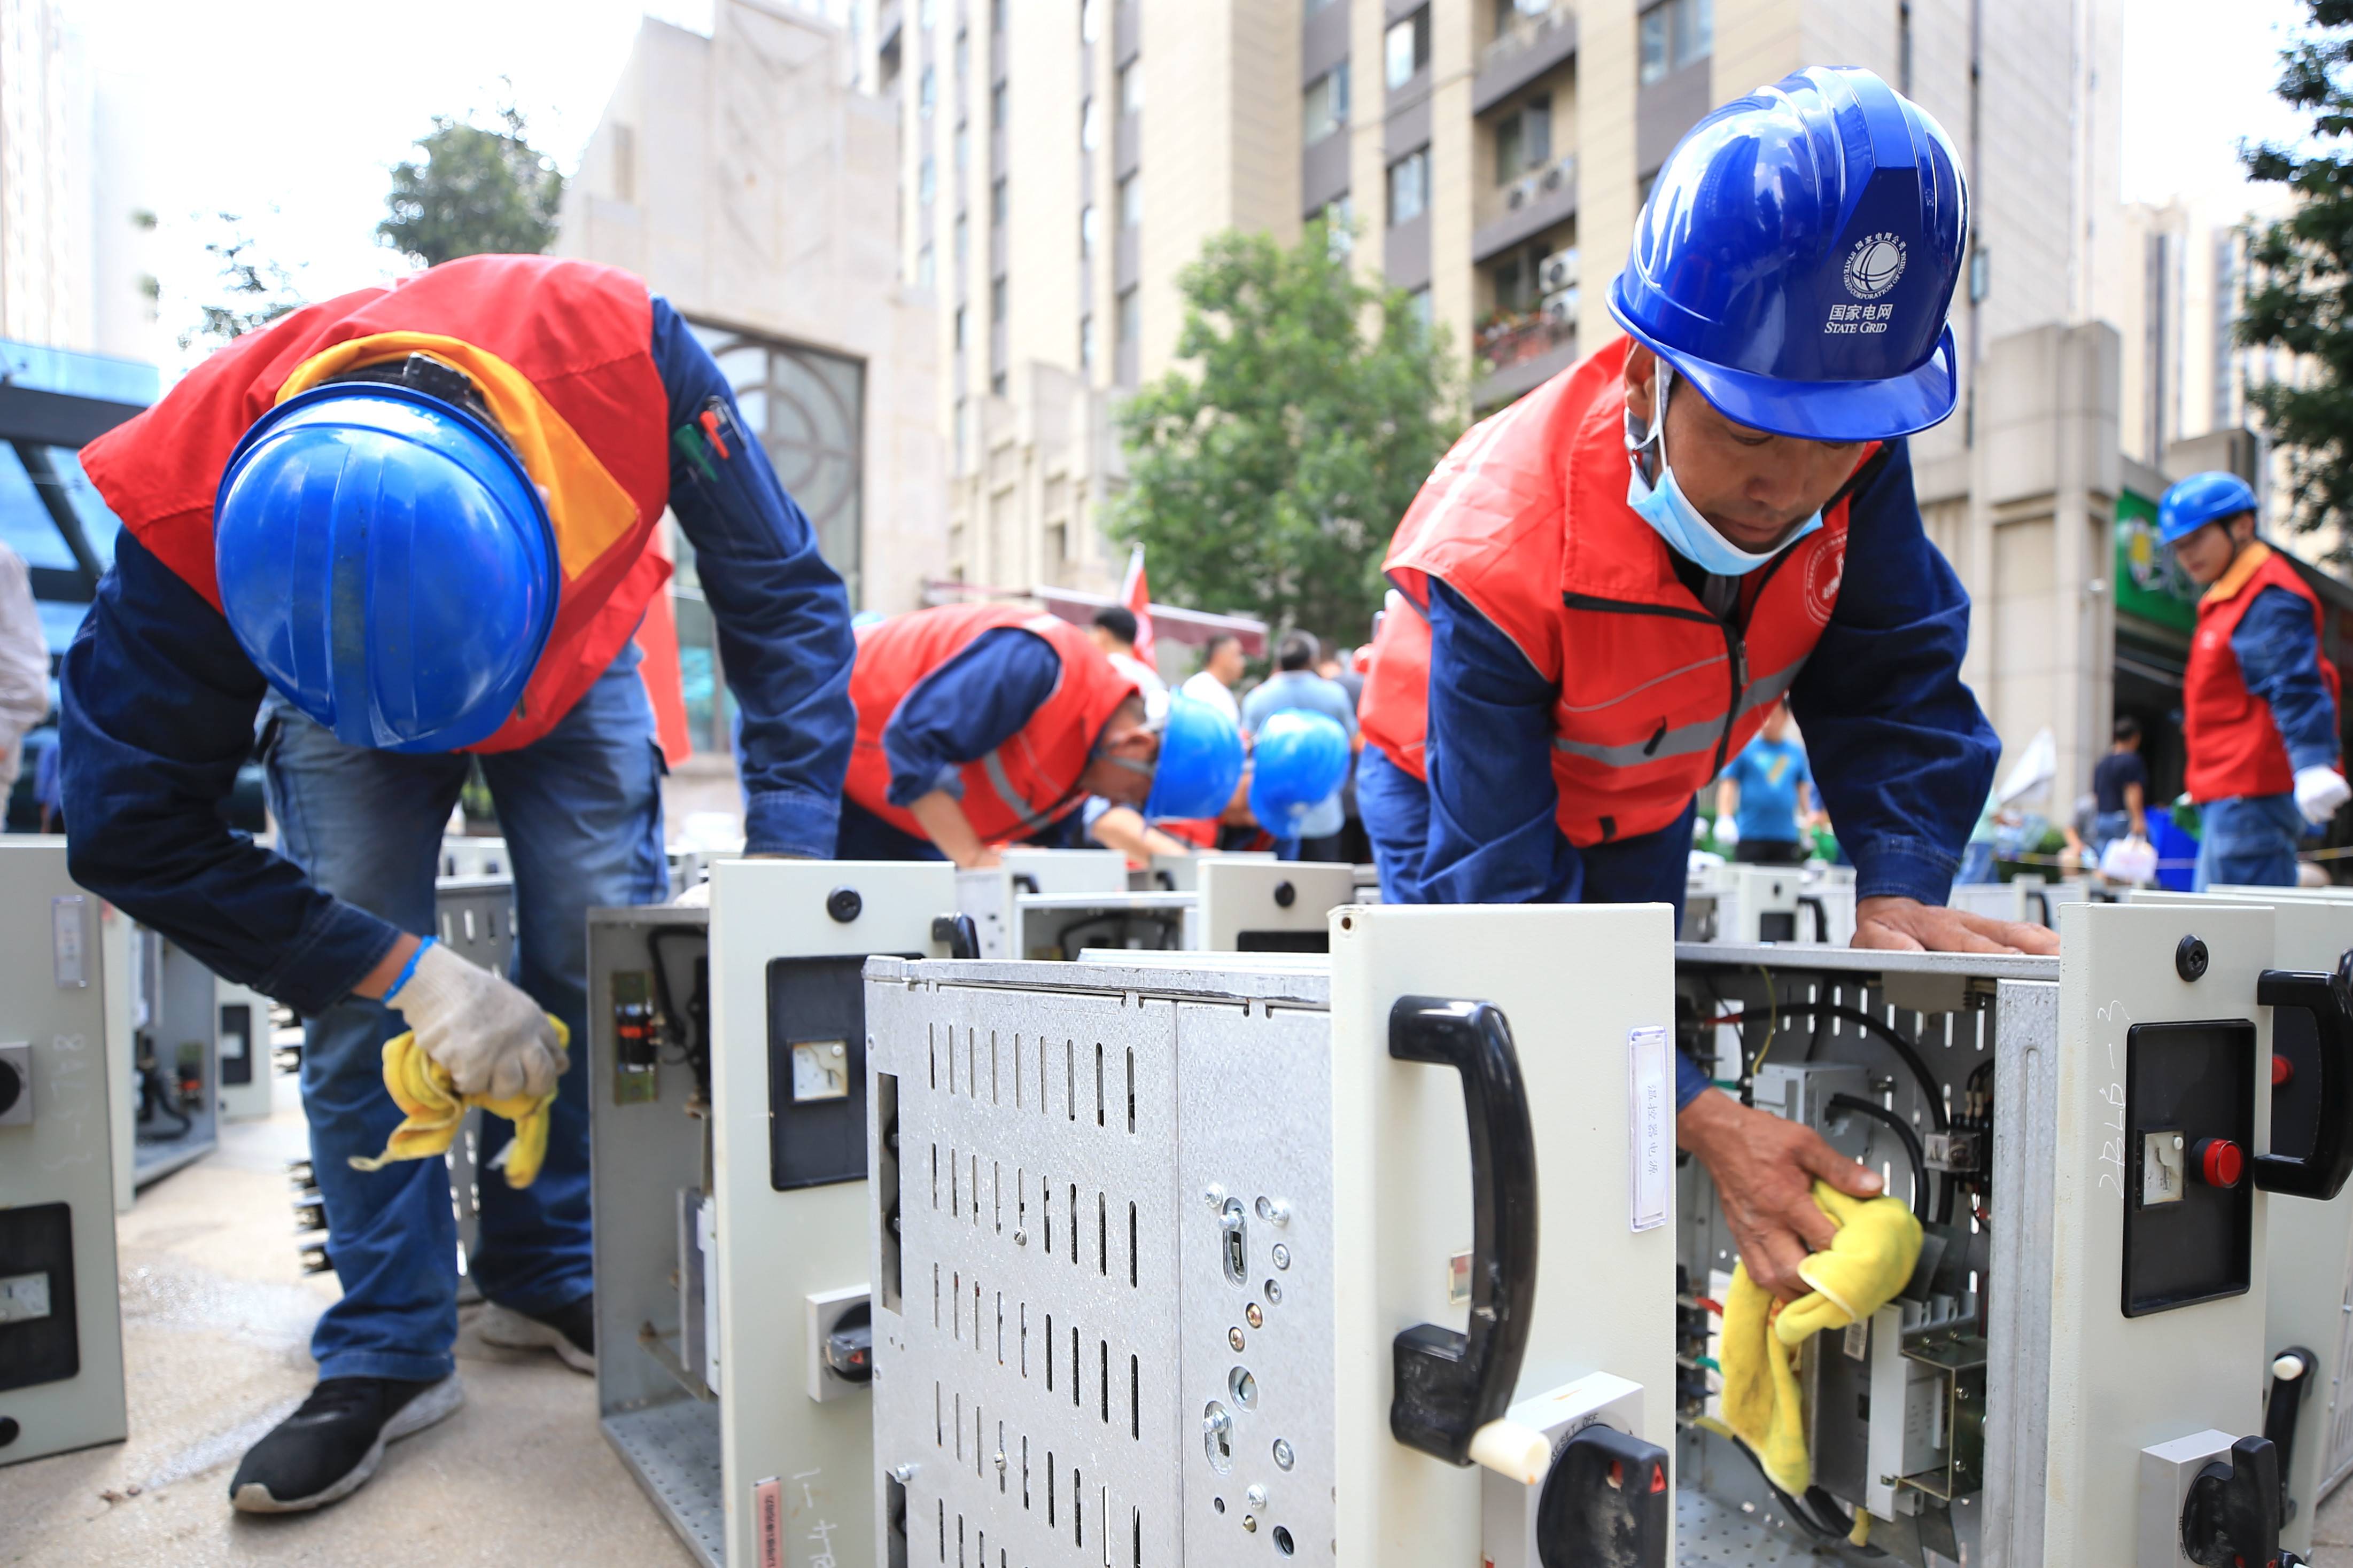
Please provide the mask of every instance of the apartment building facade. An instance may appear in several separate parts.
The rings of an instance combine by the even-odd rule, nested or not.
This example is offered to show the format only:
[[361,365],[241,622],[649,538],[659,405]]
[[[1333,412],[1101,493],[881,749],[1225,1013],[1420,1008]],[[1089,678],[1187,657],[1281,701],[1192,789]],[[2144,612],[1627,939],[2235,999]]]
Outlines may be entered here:
[[[2037,9],[1973,0],[879,0],[871,25],[873,84],[899,100],[903,134],[899,193],[902,275],[940,300],[940,423],[951,444],[951,573],[997,584],[1103,583],[1115,567],[1093,516],[1122,474],[1110,409],[1124,392],[1166,371],[1182,317],[1176,276],[1210,233],[1239,226],[1290,241],[1317,215],[1355,228],[1356,262],[1367,277],[1403,290],[1463,358],[1474,412],[1502,405],[1616,333],[1603,302],[1650,180],[1683,131],[1713,107],[1810,61],[1867,64],[1911,93],[1945,124],[1971,172],[1978,206],[1972,267],[1955,316],[1966,368],[2008,332],[2094,316],[2116,193],[2119,19],[2113,0]],[[1922,460],[1962,464],[1971,432],[1967,416],[1924,446]]]

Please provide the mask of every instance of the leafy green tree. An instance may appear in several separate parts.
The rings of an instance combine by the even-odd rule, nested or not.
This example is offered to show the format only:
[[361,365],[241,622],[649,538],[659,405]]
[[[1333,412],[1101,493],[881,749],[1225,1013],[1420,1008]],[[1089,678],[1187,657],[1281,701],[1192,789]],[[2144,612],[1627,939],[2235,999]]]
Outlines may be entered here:
[[2289,216],[2251,233],[2249,285],[2236,332],[2242,345],[2287,350],[2313,368],[2304,385],[2280,382],[2248,389],[2266,432],[2288,453],[2295,529],[2305,531],[2333,527],[2353,540],[2353,0],[2307,0],[2311,28],[2282,51],[2277,94],[2284,102],[2312,114],[2312,132],[2301,143],[2242,146],[2241,154],[2252,180],[2286,185],[2296,202]]
[[1114,538],[1145,545],[1155,595],[1190,606],[1251,615],[1348,643],[1365,637],[1384,591],[1378,565],[1396,525],[1461,426],[1457,378],[1443,334],[1430,331],[1401,291],[1375,289],[1360,280],[1318,222],[1288,251],[1265,236],[1230,232],[1212,237],[1178,279],[1187,311],[1176,354],[1190,363],[1140,389],[1118,415],[1132,478],[1108,518]]
[[245,228],[238,215],[224,212],[215,215],[221,232],[204,247],[217,264],[221,299],[198,305],[199,323],[178,334],[178,344],[185,351],[206,340],[217,348],[306,304],[289,268],[259,253],[258,243]]
[[416,143],[425,157],[398,163],[393,170],[387,217],[376,226],[383,241],[427,267],[475,253],[542,253],[553,240],[565,179],[553,160],[529,144],[523,114],[510,102],[487,128],[447,116],[435,116],[433,131]]

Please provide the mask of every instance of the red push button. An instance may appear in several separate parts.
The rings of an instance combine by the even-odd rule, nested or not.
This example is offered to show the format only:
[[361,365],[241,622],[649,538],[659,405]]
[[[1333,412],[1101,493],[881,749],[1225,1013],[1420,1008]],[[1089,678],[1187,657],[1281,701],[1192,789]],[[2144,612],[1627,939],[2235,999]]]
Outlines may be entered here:
[[2195,1168],[2200,1179],[2209,1185],[2223,1189],[2235,1188],[2242,1181],[2244,1172],[2244,1154],[2235,1142],[2227,1139],[2211,1138],[2200,1141],[2194,1149]]
[[2289,1082],[2294,1075],[2293,1063],[2285,1057],[2275,1053],[2271,1059],[2271,1085],[2276,1089]]

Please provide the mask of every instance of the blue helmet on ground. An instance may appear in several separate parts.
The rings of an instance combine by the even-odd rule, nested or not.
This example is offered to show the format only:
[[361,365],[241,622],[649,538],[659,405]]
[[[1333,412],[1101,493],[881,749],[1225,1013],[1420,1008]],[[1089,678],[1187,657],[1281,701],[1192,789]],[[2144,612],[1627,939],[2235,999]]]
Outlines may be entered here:
[[2221,471],[2205,471],[2185,478],[2169,487],[2160,501],[2158,520],[2159,535],[2168,545],[2177,542],[2207,524],[2224,521],[2237,515],[2257,511],[2258,502],[2251,487],[2237,475]]
[[239,645],[279,693],[350,745],[408,752],[452,751],[484,740],[509,718],[534,670],[553,626],[563,580],[557,545],[544,504],[522,461],[491,425],[453,403],[398,384],[338,381],[308,390],[277,406],[248,430],[227,464],[216,498],[216,567],[223,611]]
[[1890,439],[1932,426],[1951,414],[1957,397],[1956,352],[1947,316],[1968,245],[1968,205],[1965,180],[1948,137],[1931,117],[1865,68],[1812,67],[1719,108],[1689,131],[1662,167],[1639,218],[1626,267],[1609,287],[1609,308],[1631,336],[1661,355],[1726,417],[1757,429],[1801,438],[1843,441]]
[[1347,733],[1336,721],[1324,714],[1290,710],[1272,715],[1257,730],[1252,751],[1252,778],[1249,796],[1250,809],[1263,828],[1280,839],[1300,837],[1300,824],[1310,810],[1339,790],[1346,776],[1350,755]]
[[1233,721],[1208,703],[1178,694],[1171,694],[1165,717],[1160,721],[1160,748],[1144,815],[1153,820],[1187,820],[1211,817],[1225,810],[1241,777],[1243,756],[1240,734]]

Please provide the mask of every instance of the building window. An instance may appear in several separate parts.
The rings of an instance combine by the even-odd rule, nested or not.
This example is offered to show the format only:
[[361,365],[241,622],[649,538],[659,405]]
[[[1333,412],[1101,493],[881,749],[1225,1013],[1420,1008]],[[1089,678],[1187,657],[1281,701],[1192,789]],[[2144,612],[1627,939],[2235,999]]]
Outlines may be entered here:
[[953,140],[954,165],[955,173],[960,176],[964,174],[968,165],[968,127],[959,123],[955,132]]
[[1303,102],[1303,133],[1304,144],[1314,145],[1346,123],[1349,110],[1349,75],[1347,63],[1344,61],[1305,89]]
[[918,0],[917,7],[919,27],[928,29],[934,26],[935,0]]
[[1406,308],[1408,316],[1420,333],[1426,338],[1433,326],[1434,311],[1431,289],[1426,285],[1412,291],[1407,296]]
[[960,213],[954,222],[954,261],[960,276],[968,259],[968,223],[965,216]]
[[1004,130],[1008,122],[1008,85],[1001,82],[994,86],[991,92],[990,123],[993,130]]
[[1080,136],[1082,150],[1092,151],[1100,144],[1100,112],[1095,100],[1091,96],[1084,100],[1082,105]]
[[955,470],[961,474],[967,469],[968,438],[968,414],[966,399],[960,395],[955,401],[954,419],[955,430]]
[[1335,259],[1344,259],[1352,255],[1355,239],[1353,205],[1349,195],[1345,193],[1325,205],[1320,215],[1326,226],[1327,253]]
[[691,322],[692,330],[726,377],[735,395],[738,415],[749,435],[758,438],[778,478],[810,520],[823,557],[850,584],[850,604],[860,604],[857,579],[860,564],[863,366],[857,360]]
[[936,98],[935,70],[928,63],[924,68],[919,79],[918,103],[921,114],[927,118],[934,112]]
[[1008,289],[1007,278],[1000,276],[992,280],[990,297],[992,324],[1001,325],[1007,321]]
[[1424,147],[1390,164],[1388,171],[1388,223],[1393,228],[1419,216],[1426,211],[1430,194],[1429,149]]
[[954,312],[954,328],[953,347],[957,352],[963,352],[966,346],[966,325],[967,310],[964,306],[958,306]]
[[1549,95],[1534,98],[1497,122],[1495,135],[1495,183],[1500,185],[1512,184],[1527,172],[1544,166],[1552,157],[1551,106]]
[[991,226],[1000,227],[1007,224],[1009,207],[1008,178],[1001,176],[993,182],[991,192]]
[[935,164],[932,155],[927,153],[920,160],[918,179],[919,199],[926,206],[934,201],[935,189]]
[[1713,0],[1663,0],[1641,16],[1640,81],[1646,85],[1659,81],[1672,72],[1707,57],[1713,52]]
[[1094,319],[1091,313],[1081,317],[1079,324],[1079,358],[1082,373],[1092,374],[1095,367],[1095,334]]
[[1144,105],[1143,68],[1139,60],[1122,67],[1117,73],[1117,90],[1120,111],[1124,116],[1140,112]]
[[918,249],[916,263],[916,283],[918,287],[928,288],[934,285],[935,269],[934,249],[927,242]]
[[1123,348],[1136,343],[1140,337],[1140,304],[1138,289],[1132,287],[1119,293],[1117,300],[1117,342]]
[[1008,395],[1008,377],[1006,373],[1000,370],[994,373],[991,378],[991,392],[994,396],[1002,399]]
[[1141,226],[1141,177],[1139,173],[1123,177],[1118,183],[1117,190],[1121,228],[1134,229]]
[[1095,253],[1099,226],[1097,208],[1090,204],[1082,207],[1080,216],[1080,230],[1082,259],[1091,259]]
[[1387,86],[1391,91],[1400,88],[1429,65],[1430,47],[1430,18],[1429,7],[1425,6],[1389,26],[1385,36],[1385,78]]
[[1081,10],[1081,32],[1082,43],[1091,44],[1098,40],[1101,36],[1103,4],[1105,0],[1082,0]]

